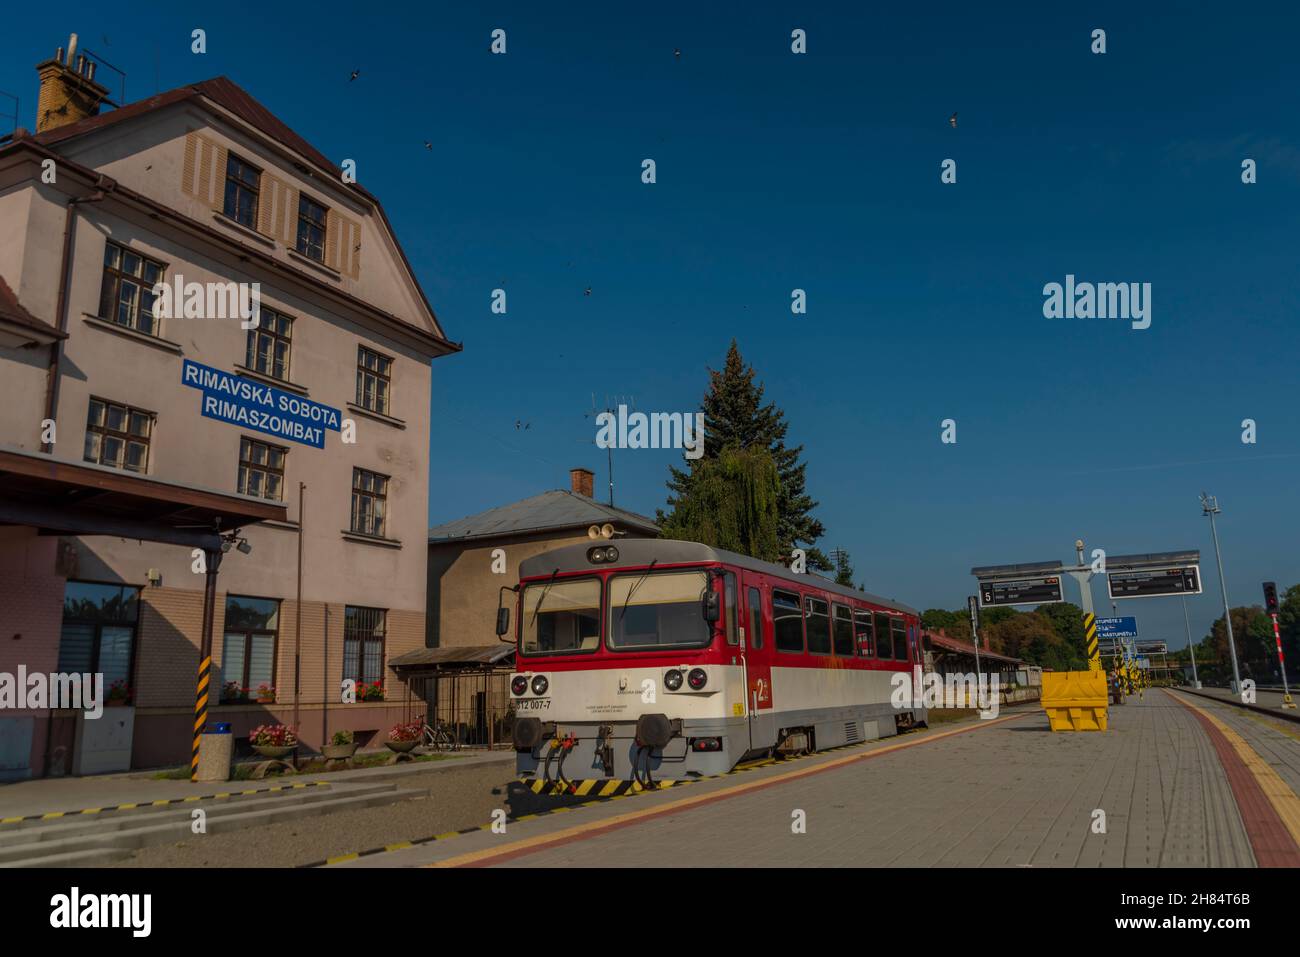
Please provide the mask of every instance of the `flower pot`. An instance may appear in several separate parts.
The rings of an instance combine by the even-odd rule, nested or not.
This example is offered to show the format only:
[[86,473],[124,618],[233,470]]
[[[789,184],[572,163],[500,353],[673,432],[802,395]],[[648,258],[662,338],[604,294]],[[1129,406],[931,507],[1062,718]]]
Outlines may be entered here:
[[293,753],[296,749],[297,745],[274,746],[272,745],[253,745],[253,748],[256,752],[264,757],[277,760],[281,760]]
[[358,747],[356,743],[349,744],[336,744],[324,745],[322,748],[322,754],[327,760],[344,759],[351,758],[355,753]]
[[387,747],[391,750],[398,753],[407,753],[413,750],[420,743],[418,740],[402,741],[394,741],[390,740],[385,742]]

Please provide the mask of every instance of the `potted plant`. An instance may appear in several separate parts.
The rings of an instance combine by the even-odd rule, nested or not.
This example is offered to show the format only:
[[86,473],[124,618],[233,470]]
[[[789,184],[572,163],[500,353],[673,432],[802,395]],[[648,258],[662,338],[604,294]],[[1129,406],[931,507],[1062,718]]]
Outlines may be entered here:
[[349,730],[341,730],[335,732],[332,736],[330,744],[323,746],[322,753],[327,760],[344,759],[351,758],[355,753],[358,746],[355,742],[353,732]]
[[386,746],[391,750],[398,753],[407,753],[414,749],[420,742],[420,738],[423,727],[422,721],[410,722],[412,723],[397,724],[389,731]]
[[279,724],[258,726],[249,733],[249,743],[257,753],[265,757],[280,760],[296,750],[298,742],[294,729]]
[[259,686],[257,694],[257,702],[261,704],[274,704],[276,700],[276,689],[264,683]]
[[245,695],[244,690],[237,681],[228,681],[223,684],[220,696],[220,703],[238,703],[245,699]]
[[108,706],[130,706],[133,701],[133,692],[124,679],[120,679],[111,683],[104,703]]
[[385,701],[385,696],[382,681],[378,681],[373,683],[358,682],[356,687],[357,701]]

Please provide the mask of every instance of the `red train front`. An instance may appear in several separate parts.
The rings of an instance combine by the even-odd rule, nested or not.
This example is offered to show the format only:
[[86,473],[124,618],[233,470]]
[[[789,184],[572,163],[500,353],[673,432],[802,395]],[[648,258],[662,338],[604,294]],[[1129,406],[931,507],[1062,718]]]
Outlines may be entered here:
[[884,736],[926,720],[924,709],[891,706],[892,677],[920,662],[919,619],[914,609],[779,566],[695,543],[653,539],[626,539],[565,547],[523,561],[517,611],[518,670],[511,681],[518,772],[526,779],[581,783],[582,793],[605,791],[600,782],[634,781],[645,787],[656,781],[702,776],[728,771],[743,759],[775,752],[817,750]]

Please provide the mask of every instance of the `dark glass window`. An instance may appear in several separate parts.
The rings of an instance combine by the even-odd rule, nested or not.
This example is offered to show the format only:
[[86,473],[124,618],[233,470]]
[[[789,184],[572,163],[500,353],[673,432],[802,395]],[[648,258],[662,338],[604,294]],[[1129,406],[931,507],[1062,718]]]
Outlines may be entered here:
[[908,650],[906,628],[904,621],[900,618],[891,618],[891,631],[893,640],[894,654],[895,660],[908,661]]
[[[616,575],[610,578],[608,588],[609,630],[608,645],[613,651],[658,646],[703,647],[710,643],[714,631],[701,612],[701,597],[712,585],[712,578],[703,571],[667,571],[645,574]],[[555,596],[549,594],[547,603],[554,603]],[[530,592],[539,586],[529,586]]]
[[158,323],[153,313],[154,305],[153,287],[163,279],[164,268],[162,264],[147,258],[125,247],[111,241],[106,243],[99,312],[101,318],[149,335],[159,335]]
[[140,589],[134,586],[68,581],[66,585],[62,628],[59,647],[58,671],[62,673],[103,673],[105,694],[117,681],[129,689],[132,678],[133,649],[137,626]]
[[279,501],[283,496],[284,468],[287,450],[278,446],[241,436],[238,488],[239,493]]
[[806,595],[805,603],[807,646],[810,654],[831,654],[830,618],[828,602]]
[[222,670],[222,700],[236,700],[246,693],[256,694],[264,686],[269,689],[275,688],[276,654],[280,601],[276,599],[263,599],[229,595],[226,602]]
[[147,472],[152,428],[155,416],[151,413],[92,397],[89,402],[83,458],[87,461],[136,472]]
[[874,616],[875,620],[875,632],[877,657],[881,659],[892,659],[893,657],[890,627],[890,620],[887,614],[876,612]]
[[351,606],[346,606],[344,624],[343,678],[361,683],[372,684],[383,678],[384,642],[386,631],[386,610]]
[[763,633],[761,603],[761,596],[758,588],[750,587],[748,591],[749,620],[748,633],[748,646],[755,649],[761,649],[763,645]]
[[872,657],[874,653],[873,648],[872,617],[871,612],[858,610],[854,614],[855,633],[859,657]]
[[804,649],[803,630],[803,620],[800,601],[798,595],[774,589],[772,593],[772,604],[776,649],[788,653],[802,653]]
[[364,408],[384,414],[388,414],[390,405],[392,359],[361,346],[358,353],[358,368],[356,390],[356,404]]
[[724,599],[726,606],[726,615],[725,624],[727,645],[737,645],[739,641],[738,625],[739,621],[739,613],[736,576],[732,573],[727,571],[724,575]]
[[833,637],[834,651],[836,655],[851,656],[855,655],[854,646],[854,628],[852,612],[847,606],[835,604],[833,608],[834,615],[833,626]]
[[313,201],[305,195],[300,195],[297,240],[297,251],[307,257],[319,262],[323,262],[327,215],[326,207]]
[[226,216],[249,228],[256,228],[261,171],[233,154],[228,154],[223,212]]
[[283,381],[289,379],[291,338],[293,319],[274,310],[261,306],[258,327],[248,330],[245,367]]
[[351,532],[378,537],[384,537],[386,526],[386,502],[388,477],[359,468],[354,468],[351,517]]

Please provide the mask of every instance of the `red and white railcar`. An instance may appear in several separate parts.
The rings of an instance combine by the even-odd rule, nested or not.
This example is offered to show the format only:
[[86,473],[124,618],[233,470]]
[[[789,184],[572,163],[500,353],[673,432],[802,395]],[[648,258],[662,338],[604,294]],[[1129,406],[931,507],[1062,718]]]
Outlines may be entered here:
[[729,770],[745,758],[778,751],[817,750],[889,735],[927,720],[924,708],[892,706],[893,677],[921,662],[919,615],[910,607],[776,565],[695,543],[653,539],[622,539],[561,548],[523,561],[516,610],[517,669],[510,687],[516,712],[513,735],[520,775],[551,780],[606,779],[661,780],[708,775]]

